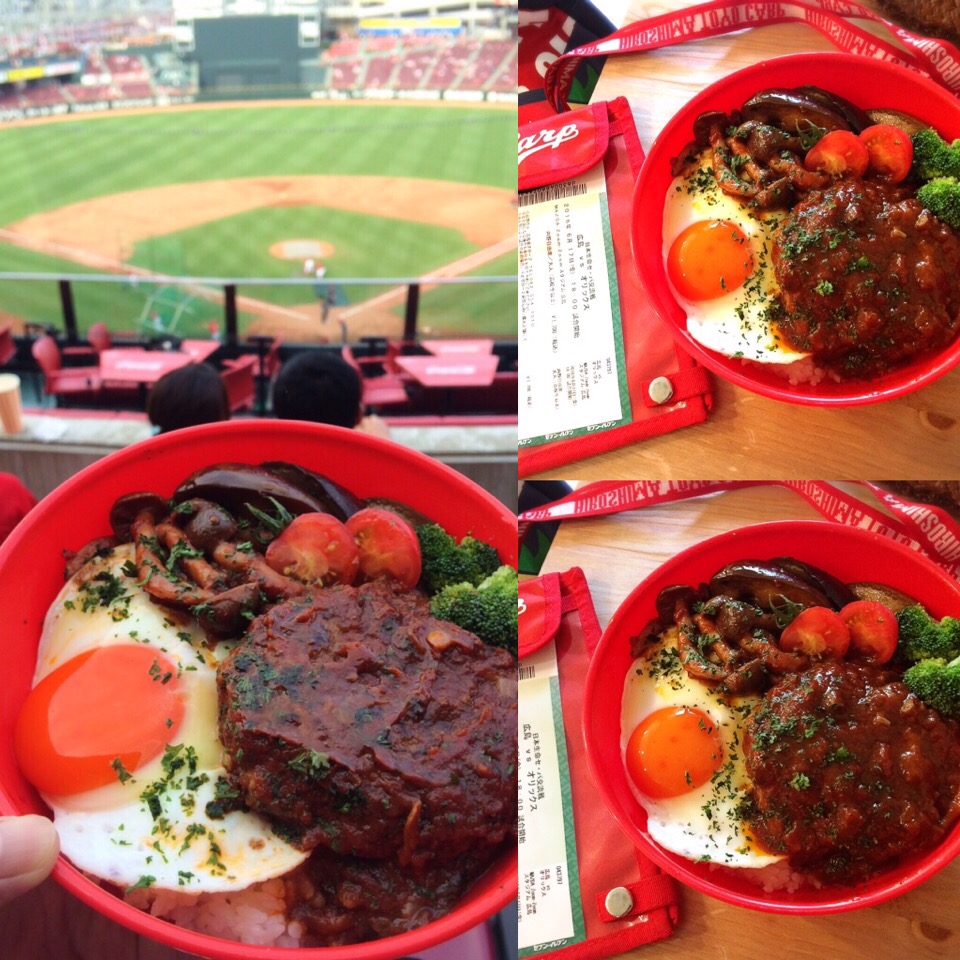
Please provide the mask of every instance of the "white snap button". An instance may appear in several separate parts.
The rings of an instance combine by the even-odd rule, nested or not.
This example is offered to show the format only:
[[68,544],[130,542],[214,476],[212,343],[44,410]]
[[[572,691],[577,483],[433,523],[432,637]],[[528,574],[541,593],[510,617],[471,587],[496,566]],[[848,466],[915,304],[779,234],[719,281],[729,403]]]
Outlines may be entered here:
[[633,900],[630,891],[624,887],[618,887],[609,891],[605,898],[604,905],[609,914],[617,918],[625,917],[633,908]]
[[650,384],[648,388],[648,394],[651,400],[657,404],[662,404],[667,402],[673,395],[673,388],[670,380],[666,377],[656,377]]

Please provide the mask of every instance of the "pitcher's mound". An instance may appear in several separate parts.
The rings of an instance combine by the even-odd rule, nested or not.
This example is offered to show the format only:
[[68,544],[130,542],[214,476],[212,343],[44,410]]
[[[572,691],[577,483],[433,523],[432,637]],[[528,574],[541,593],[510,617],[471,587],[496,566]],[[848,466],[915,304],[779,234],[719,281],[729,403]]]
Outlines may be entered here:
[[308,259],[320,259],[331,256],[335,249],[332,244],[317,239],[289,239],[272,244],[269,249],[270,254],[279,259],[295,261],[304,261]]

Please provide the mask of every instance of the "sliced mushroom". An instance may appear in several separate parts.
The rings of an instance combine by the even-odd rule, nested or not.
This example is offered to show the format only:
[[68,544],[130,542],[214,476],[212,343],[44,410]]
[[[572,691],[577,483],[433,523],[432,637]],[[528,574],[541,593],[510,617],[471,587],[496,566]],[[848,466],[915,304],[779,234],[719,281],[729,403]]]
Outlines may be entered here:
[[769,681],[769,677],[761,658],[754,658],[732,670],[722,681],[718,686],[717,691],[731,695],[741,695],[760,692],[765,689]]
[[797,89],[827,107],[839,113],[846,121],[852,131],[858,133],[867,128],[873,122],[867,112],[848,100],[834,93],[812,85],[806,85]]
[[704,606],[704,613],[713,616],[717,632],[727,641],[734,642],[744,635],[757,629],[772,630],[776,625],[774,615],[747,602],[727,595],[720,594],[707,601]]
[[362,504],[367,507],[376,507],[388,510],[398,515],[415,527],[431,521],[429,517],[417,510],[399,501],[386,498],[368,498]]
[[697,116],[693,124],[693,132],[696,143],[702,149],[713,146],[718,132],[722,135],[731,124],[731,121],[727,114],[719,111],[705,111]]
[[922,129],[932,129],[931,125],[908,113],[886,108],[867,109],[866,113],[872,124],[892,124],[911,136]]
[[730,564],[719,571],[711,578],[710,585],[714,592],[727,594],[736,598],[747,600],[767,611],[775,609],[786,601],[807,606],[831,606],[829,599],[823,591],[774,561],[747,560]]
[[363,508],[363,503],[348,490],[326,476],[306,469],[297,465],[284,462],[271,461],[263,463],[260,466],[278,477],[289,482],[317,500],[324,505],[324,510],[343,521]]
[[114,535],[120,543],[128,543],[134,540],[132,526],[135,520],[143,514],[149,515],[157,523],[169,512],[169,503],[154,492],[134,492],[120,497],[115,501],[110,511],[109,520]]
[[96,557],[108,555],[119,542],[116,537],[102,537],[91,540],[76,551],[63,551],[63,556],[66,562],[65,571],[65,579],[69,579],[76,573],[88,562]]
[[663,629],[674,624],[676,620],[676,612],[679,603],[687,610],[700,599],[700,594],[695,588],[689,585],[677,584],[664,587],[658,595],[656,602],[656,609]]
[[244,549],[233,543],[224,542],[218,545],[213,552],[213,559],[221,566],[230,571],[242,574],[245,580],[255,584],[270,600],[285,599],[302,595],[307,589],[306,585],[271,568],[262,555],[250,549]]
[[778,565],[784,567],[822,591],[830,601],[830,606],[839,609],[856,598],[850,586],[846,584],[834,576],[815,566],[789,557],[778,557],[773,560]]
[[850,128],[850,123],[836,106],[826,104],[819,99],[800,89],[772,88],[760,92],[745,102],[741,110],[745,120],[756,120],[775,125],[792,135],[803,137],[814,127],[827,131]]
[[[271,541],[281,527],[278,506],[292,516],[310,512],[326,512],[326,504],[289,481],[260,466],[254,465],[224,463],[198,471],[186,479],[175,491],[173,498],[176,503],[196,499],[209,500],[224,507],[241,524],[249,527],[250,537],[262,545]],[[263,517],[278,517],[278,525],[274,527],[264,524]]]
[[233,635],[243,631],[250,616],[258,611],[261,595],[259,587],[256,583],[242,583],[219,593],[200,606],[195,606],[192,611],[199,621],[211,632],[226,635]]
[[750,155],[760,161],[767,162],[770,158],[780,156],[783,151],[799,154],[803,148],[799,137],[791,134],[781,128],[755,120],[751,120],[740,124],[733,133],[739,140],[743,141]]
[[235,519],[224,507],[210,501],[194,498],[180,504],[177,509],[184,521],[183,528],[185,534],[193,546],[209,554],[221,541],[237,539],[237,524]]
[[896,613],[905,607],[917,603],[916,599],[901,591],[884,584],[872,582],[857,582],[850,585],[850,589],[856,599],[876,601],[882,603]]

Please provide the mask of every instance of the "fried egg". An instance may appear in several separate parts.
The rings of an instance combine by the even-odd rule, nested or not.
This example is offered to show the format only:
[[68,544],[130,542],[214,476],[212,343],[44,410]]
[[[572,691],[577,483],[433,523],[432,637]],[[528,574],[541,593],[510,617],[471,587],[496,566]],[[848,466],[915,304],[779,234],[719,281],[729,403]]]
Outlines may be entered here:
[[747,829],[739,812],[750,785],[744,767],[741,745],[741,726],[761,698],[743,697],[728,700],[688,675],[679,662],[676,627],[669,629],[653,655],[635,660],[626,678],[621,710],[621,750],[632,791],[646,812],[648,833],[660,846],[685,858],[736,867],[763,867],[784,858],[764,851]]
[[702,345],[725,356],[769,363],[786,364],[808,356],[783,342],[767,312],[779,293],[770,255],[770,239],[778,221],[777,214],[756,212],[722,191],[704,153],[696,169],[674,179],[667,190],[663,220],[663,254],[671,290],[687,314],[687,332]]
[[241,809],[220,815],[226,781],[217,729],[216,667],[232,645],[226,641],[210,647],[203,631],[191,615],[156,605],[137,582],[132,543],[89,562],[66,583],[49,609],[43,627],[33,685],[15,728],[15,751],[21,768],[52,810],[64,854],[81,870],[125,888],[152,887],[198,893],[238,889],[286,873],[307,856],[274,834],[265,818]]

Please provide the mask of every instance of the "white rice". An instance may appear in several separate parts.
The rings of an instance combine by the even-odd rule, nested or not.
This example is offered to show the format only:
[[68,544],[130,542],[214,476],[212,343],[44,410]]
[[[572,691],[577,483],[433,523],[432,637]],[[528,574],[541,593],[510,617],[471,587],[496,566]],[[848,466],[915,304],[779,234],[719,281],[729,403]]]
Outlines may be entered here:
[[284,881],[278,878],[257,883],[242,891],[217,893],[189,894],[177,891],[142,888],[129,891],[123,899],[131,905],[175,924],[207,935],[250,944],[289,947],[300,947],[305,931],[301,923],[287,919]]
[[811,357],[805,357],[787,364],[765,363],[746,359],[742,360],[744,366],[772,373],[788,381],[793,387],[801,384],[814,386],[825,379],[830,379],[836,382],[841,382],[840,378],[834,373],[817,365]]
[[788,860],[782,860],[763,867],[749,868],[733,868],[714,863],[710,864],[711,870],[719,870],[730,876],[741,878],[763,888],[764,892],[794,892],[804,886],[818,888],[822,885],[814,879],[808,878],[791,868]]

